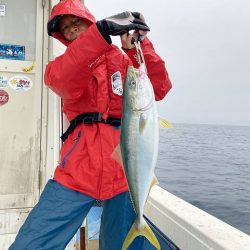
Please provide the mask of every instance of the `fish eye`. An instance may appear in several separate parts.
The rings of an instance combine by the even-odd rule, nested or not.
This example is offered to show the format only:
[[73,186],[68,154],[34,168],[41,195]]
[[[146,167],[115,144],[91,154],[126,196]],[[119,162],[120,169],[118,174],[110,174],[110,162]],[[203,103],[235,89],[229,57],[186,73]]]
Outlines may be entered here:
[[133,86],[135,86],[136,82],[135,84],[135,81],[131,81],[130,84]]

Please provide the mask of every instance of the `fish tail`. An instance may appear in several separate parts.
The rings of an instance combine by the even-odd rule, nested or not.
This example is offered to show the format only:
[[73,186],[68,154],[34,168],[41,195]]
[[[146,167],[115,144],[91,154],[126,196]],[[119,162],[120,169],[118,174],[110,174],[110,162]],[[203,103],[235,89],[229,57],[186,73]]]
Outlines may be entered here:
[[142,236],[146,237],[149,241],[157,250],[161,250],[160,244],[159,243],[156,237],[151,229],[148,225],[144,219],[144,221],[143,226],[139,228],[138,227],[135,221],[131,228],[126,237],[122,247],[122,250],[127,250],[127,249],[132,242],[133,242],[136,237],[141,235]]

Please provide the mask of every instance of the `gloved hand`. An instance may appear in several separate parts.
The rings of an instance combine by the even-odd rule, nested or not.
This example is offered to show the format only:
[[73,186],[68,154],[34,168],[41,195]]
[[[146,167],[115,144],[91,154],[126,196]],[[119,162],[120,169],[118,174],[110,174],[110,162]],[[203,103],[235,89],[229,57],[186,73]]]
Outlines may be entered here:
[[110,35],[114,36],[119,35],[123,35],[121,34],[127,33],[131,30],[137,30],[148,31],[150,30],[146,23],[142,21],[139,17],[140,17],[140,13],[136,12],[131,12],[128,11],[109,17],[97,22],[97,26],[99,30],[99,31],[109,44],[110,43],[111,43]]
[[[131,33],[124,33],[124,34],[120,36],[121,40],[122,48],[126,50],[127,50],[131,49],[135,47],[134,42],[137,41],[143,42],[143,41],[147,35],[147,31],[137,30],[136,30]],[[137,17],[145,23],[145,19],[143,15],[141,14]]]

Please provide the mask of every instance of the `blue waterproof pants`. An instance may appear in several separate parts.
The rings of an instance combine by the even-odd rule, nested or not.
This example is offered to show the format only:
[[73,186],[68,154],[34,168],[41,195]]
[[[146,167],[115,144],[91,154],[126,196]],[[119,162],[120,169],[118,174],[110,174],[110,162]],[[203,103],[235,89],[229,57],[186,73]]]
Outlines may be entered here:
[[[30,213],[20,230],[14,242],[8,250],[63,250],[78,230],[94,203],[95,199],[65,187],[53,180],[49,180],[42,193],[39,201]],[[103,211],[101,221],[99,250],[121,250],[123,242],[135,218],[135,214],[130,201],[129,193],[125,192],[103,202]],[[144,237],[137,237],[127,250],[153,250],[155,249]]]

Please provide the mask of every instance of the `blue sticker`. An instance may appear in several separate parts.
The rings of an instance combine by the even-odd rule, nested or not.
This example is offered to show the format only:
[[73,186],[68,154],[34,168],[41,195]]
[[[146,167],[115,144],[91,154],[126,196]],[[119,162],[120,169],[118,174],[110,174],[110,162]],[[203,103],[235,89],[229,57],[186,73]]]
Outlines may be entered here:
[[19,45],[4,44],[0,44],[0,59],[18,60],[25,60],[25,46]]

